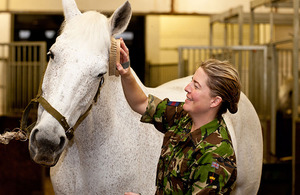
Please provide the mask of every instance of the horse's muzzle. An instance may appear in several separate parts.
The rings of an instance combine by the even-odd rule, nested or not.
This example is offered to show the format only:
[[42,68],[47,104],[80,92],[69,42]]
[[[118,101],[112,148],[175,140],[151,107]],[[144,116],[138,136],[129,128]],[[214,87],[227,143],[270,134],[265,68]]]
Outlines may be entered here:
[[55,166],[58,161],[60,156],[64,149],[66,140],[66,137],[62,136],[54,140],[49,139],[49,136],[39,136],[40,130],[38,129],[33,129],[30,136],[29,145],[30,157],[31,155],[32,160],[38,164],[49,167],[54,166]]

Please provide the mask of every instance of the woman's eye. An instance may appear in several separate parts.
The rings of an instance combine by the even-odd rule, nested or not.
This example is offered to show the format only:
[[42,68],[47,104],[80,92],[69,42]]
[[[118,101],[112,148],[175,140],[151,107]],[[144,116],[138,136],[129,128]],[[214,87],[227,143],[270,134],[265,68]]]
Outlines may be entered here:
[[48,57],[52,59],[54,59],[54,55],[52,51],[50,50],[47,54]]
[[199,89],[200,88],[199,84],[194,82],[194,87],[195,89]]

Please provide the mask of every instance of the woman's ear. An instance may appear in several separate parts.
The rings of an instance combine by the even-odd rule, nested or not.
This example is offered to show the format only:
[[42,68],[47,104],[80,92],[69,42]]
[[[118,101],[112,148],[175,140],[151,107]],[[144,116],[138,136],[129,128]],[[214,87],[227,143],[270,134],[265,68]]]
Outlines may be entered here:
[[222,99],[220,96],[217,96],[213,98],[211,104],[211,106],[212,108],[217,107],[220,105],[221,105]]

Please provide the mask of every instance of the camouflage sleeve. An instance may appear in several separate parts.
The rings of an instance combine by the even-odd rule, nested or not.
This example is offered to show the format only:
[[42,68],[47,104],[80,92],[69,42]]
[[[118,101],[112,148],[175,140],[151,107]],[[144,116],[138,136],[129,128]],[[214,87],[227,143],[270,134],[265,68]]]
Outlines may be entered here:
[[154,125],[159,131],[164,132],[163,118],[164,116],[166,106],[168,99],[166,99],[162,100],[152,95],[149,95],[148,98],[148,105],[145,112],[142,116],[141,118],[141,122],[149,123],[154,124]]
[[177,121],[176,119],[181,117],[182,111],[183,111],[182,107],[183,103],[178,102],[177,104],[177,101],[175,105],[169,103],[174,103],[174,102],[170,102],[168,98],[162,100],[152,95],[148,95],[148,105],[146,109],[146,112],[142,115],[141,120],[141,122],[150,123],[155,125],[156,129],[157,129],[163,133],[165,133],[168,129],[170,127]]
[[201,161],[197,161],[199,162],[198,166],[194,168],[193,174],[190,176],[193,182],[191,190],[193,195],[216,194],[220,194],[229,193],[234,187],[237,173],[235,163],[232,159],[227,158],[223,158],[223,157],[214,153],[208,152],[201,157]]
[[156,111],[157,105],[163,101],[158,98],[152,95],[148,95],[148,104],[145,112],[142,116],[141,118],[141,122],[150,123],[154,124],[153,123],[154,118],[153,118]]

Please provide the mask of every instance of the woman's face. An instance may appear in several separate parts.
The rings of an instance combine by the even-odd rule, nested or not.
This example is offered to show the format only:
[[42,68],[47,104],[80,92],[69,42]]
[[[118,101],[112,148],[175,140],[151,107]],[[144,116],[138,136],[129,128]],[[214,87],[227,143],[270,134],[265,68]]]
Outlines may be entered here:
[[199,115],[204,114],[208,111],[209,111],[211,104],[214,100],[215,99],[209,95],[211,91],[207,85],[207,81],[208,77],[201,67],[199,68],[198,68],[193,77],[192,81],[185,87],[185,91],[187,92],[185,103],[183,107],[183,109],[189,113],[191,115]]

